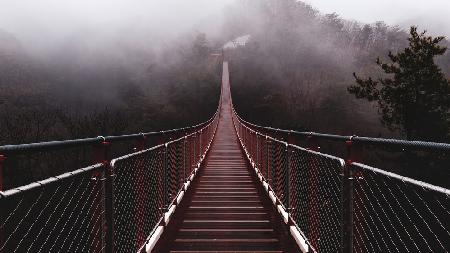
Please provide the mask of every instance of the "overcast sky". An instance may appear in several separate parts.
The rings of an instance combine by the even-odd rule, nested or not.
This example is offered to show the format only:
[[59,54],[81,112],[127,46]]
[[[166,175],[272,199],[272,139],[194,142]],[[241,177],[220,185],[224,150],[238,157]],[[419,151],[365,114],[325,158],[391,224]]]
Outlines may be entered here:
[[37,34],[42,36],[58,34],[62,36],[78,30],[89,29],[95,31],[99,31],[143,26],[149,28],[154,28],[166,33],[175,33],[195,24],[209,15],[213,15],[218,12],[226,5],[235,0],[110,0],[0,0],[0,29],[8,31],[19,37],[33,37]]
[[419,24],[420,28],[429,30],[434,33],[439,33],[445,35],[450,36],[450,0],[307,0],[305,1],[324,13],[330,13],[335,12],[348,19],[352,19],[368,23],[372,23],[376,21],[384,21],[389,24],[393,25],[397,24],[406,27]]
[[[113,28],[137,27],[142,26],[158,29],[165,33],[177,33],[195,24],[208,16],[217,15],[223,7],[237,0],[0,0],[0,28],[8,31],[19,37],[27,37],[38,40],[37,36],[64,36],[80,29],[90,29],[97,32]],[[375,21],[382,20],[390,24],[399,24],[405,27],[416,23],[423,29],[428,29],[434,33],[450,35],[450,0],[305,0],[324,13],[336,12],[345,18],[371,23]]]

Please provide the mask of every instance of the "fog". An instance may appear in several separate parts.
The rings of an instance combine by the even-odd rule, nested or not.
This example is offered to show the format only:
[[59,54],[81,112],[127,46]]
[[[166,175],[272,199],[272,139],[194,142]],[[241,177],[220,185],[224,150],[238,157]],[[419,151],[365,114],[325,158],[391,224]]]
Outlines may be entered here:
[[422,28],[427,30],[436,35],[444,35],[450,38],[450,19],[446,17],[450,14],[450,1],[446,0],[430,0],[426,1],[416,0],[364,0],[342,0],[338,1],[332,0],[306,0],[305,2],[309,3],[320,11],[326,13],[336,12],[341,16],[347,19],[353,19],[361,22],[372,23],[378,21],[383,21],[391,25],[398,25],[403,28],[407,28],[412,25],[418,25]]
[[[39,1],[26,0],[2,1],[0,5],[0,29],[17,37],[26,50],[36,53],[48,53],[48,49],[55,50],[75,41],[81,41],[81,44],[90,45],[92,50],[119,41],[123,45],[139,48],[144,45],[155,50],[160,46],[167,46],[170,42],[178,39],[187,32],[197,31],[206,33],[212,37],[220,34],[221,22],[225,15],[234,15],[223,11],[225,7],[233,4],[237,0],[193,0],[189,1],[181,0],[99,0],[95,1],[83,0],[43,0]],[[393,1],[385,0],[345,0],[341,1],[327,0],[307,0],[304,1],[325,14],[335,12],[344,18],[369,23],[377,21],[384,21],[390,25],[399,25],[404,29],[414,24],[435,34],[450,36],[450,19],[444,17],[450,13],[450,2],[446,0],[414,1],[402,0]]]
[[74,40],[84,40],[83,37],[89,37],[89,44],[110,42],[115,37],[119,37],[125,40],[135,37],[138,47],[140,39],[155,46],[168,40],[175,39],[188,30],[201,30],[210,29],[202,21],[214,15],[220,16],[222,8],[234,0],[222,0],[218,1],[200,0],[185,1],[181,0],[166,0],[162,1],[154,0],[147,1],[137,0],[100,0],[96,1],[82,0],[68,0],[64,1],[52,0],[34,1],[30,0],[19,0],[15,1],[1,1],[0,6],[0,30],[4,30],[18,38],[27,49],[40,50],[46,50]]
[[[404,29],[411,25],[420,25],[419,30],[427,29],[444,34],[448,3],[432,0],[417,6],[403,0],[392,3],[385,0],[375,1],[344,1],[308,0],[312,6],[296,0],[41,0],[0,0],[0,144],[27,143],[48,140],[81,138],[102,135],[114,135],[180,127],[199,123],[210,117],[215,110],[220,89],[220,58],[216,52],[229,41],[240,37],[226,53],[230,64],[234,103],[245,118],[259,124],[302,130],[374,136],[386,136],[390,133],[380,124],[376,106],[363,101],[358,101],[347,93],[347,87],[354,83],[353,72],[366,76],[380,76],[374,59],[407,46],[408,30],[391,26],[400,23]],[[440,59],[441,68],[450,74],[450,53]]]

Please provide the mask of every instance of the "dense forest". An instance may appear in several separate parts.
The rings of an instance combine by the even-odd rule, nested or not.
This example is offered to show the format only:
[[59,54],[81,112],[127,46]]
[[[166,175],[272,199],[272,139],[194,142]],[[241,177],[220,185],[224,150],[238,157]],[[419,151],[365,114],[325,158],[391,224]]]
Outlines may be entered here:
[[[381,23],[365,24],[343,19],[336,14],[323,14],[301,1],[288,0],[284,1],[244,1],[245,15],[237,15],[230,17],[226,27],[241,27],[239,34],[250,34],[251,38],[246,45],[229,52],[228,58],[231,62],[231,78],[233,102],[242,117],[252,122],[262,125],[288,129],[336,134],[405,139],[409,138],[407,132],[400,129],[390,129],[388,125],[382,123],[381,109],[376,102],[358,99],[347,90],[356,83],[353,72],[363,77],[384,78],[388,76],[380,68],[377,63],[377,57],[382,62],[389,62],[389,52],[396,54],[408,47],[409,30]],[[448,170],[449,156],[441,153],[413,152],[406,150],[392,150],[368,146],[362,153],[364,162],[371,165],[427,182],[448,187]],[[343,157],[345,150],[342,143],[321,142],[321,151]],[[436,62],[446,76],[450,78],[450,53],[448,50],[444,55],[437,57]],[[431,138],[421,139],[448,142],[450,136],[441,135],[437,138],[433,138],[434,130],[428,128],[426,133],[420,133]],[[412,117],[426,125],[422,114],[417,113]],[[444,47],[450,45],[449,40],[444,40],[438,43]],[[238,9],[229,13],[239,13]],[[419,27],[420,32],[427,27]]]
[[[406,138],[402,131],[390,130],[380,122],[379,108],[376,103],[357,99],[348,92],[348,87],[356,83],[352,73],[362,76],[383,77],[376,63],[377,56],[384,61],[388,60],[388,51],[396,52],[408,46],[408,33],[404,29],[379,22],[368,24],[342,19],[337,13],[323,14],[304,2],[293,0],[244,0],[233,3],[224,10],[223,18],[212,17],[202,22],[211,26],[203,30],[198,26],[181,34],[169,43],[160,43],[161,38],[151,37],[144,40],[127,39],[129,34],[120,34],[115,37],[92,34],[82,39],[75,36],[43,53],[33,53],[13,34],[0,28],[0,145],[134,133],[187,126],[204,121],[214,113],[218,102],[222,59],[217,54],[227,42],[247,34],[250,39],[243,45],[226,51],[226,58],[230,61],[233,101],[238,111],[245,119],[258,124],[282,128],[339,134],[364,136]],[[448,51],[436,61],[446,75],[450,77],[450,52]],[[159,50],[153,50],[153,43],[159,43]],[[449,41],[443,40],[442,46],[450,46]]]
[[152,58],[145,59],[146,65],[131,64],[129,59],[123,60],[98,52],[86,53],[86,49],[79,45],[45,59],[28,56],[11,34],[0,31],[0,144],[30,143],[49,140],[90,137],[101,135],[115,135],[180,127],[194,124],[204,121],[214,113],[217,105],[220,81],[218,58],[210,56],[212,48],[208,43],[204,34],[196,34],[172,52],[164,52],[164,61]]
[[[293,1],[246,1],[245,5],[250,16],[234,16],[229,21],[228,27],[236,27],[240,24],[244,24],[241,33],[251,34],[251,39],[245,47],[239,47],[232,56],[231,72],[234,100],[239,110],[246,119],[264,125],[270,125],[275,127],[350,135],[355,134],[360,135],[405,138],[404,134],[398,131],[389,131],[380,122],[376,104],[356,99],[347,92],[347,87],[355,83],[352,73],[356,72],[364,76],[382,77],[382,73],[376,63],[377,56],[386,59],[389,51],[396,52],[407,46],[408,31],[379,22],[372,24],[363,24],[342,19],[336,14],[322,14],[307,4]],[[450,52],[436,60],[446,74],[450,77]],[[443,41],[441,45],[450,45],[449,41]]]
[[[229,6],[219,28],[221,32],[210,40],[207,34],[195,31],[180,36],[179,40],[157,54],[149,52],[146,47],[133,47],[127,44],[105,49],[92,47],[89,43],[81,40],[70,41],[44,56],[30,55],[13,34],[0,30],[0,144],[12,144],[103,135],[111,135],[178,127],[197,123],[209,117],[215,109],[220,77],[219,57],[210,56],[227,41],[246,34],[250,35],[250,40],[245,46],[236,48],[230,53],[232,86],[236,106],[245,118],[260,124],[286,128],[343,134],[402,137],[401,133],[389,131],[380,124],[376,105],[354,99],[345,88],[354,83],[353,71],[364,75],[381,75],[375,63],[377,56],[386,57],[388,52],[399,50],[407,45],[407,33],[398,27],[391,27],[382,22],[367,24],[342,19],[336,14],[323,14],[303,2],[291,0],[279,1],[245,0]],[[450,75],[450,55],[448,52],[437,61],[446,73]]]

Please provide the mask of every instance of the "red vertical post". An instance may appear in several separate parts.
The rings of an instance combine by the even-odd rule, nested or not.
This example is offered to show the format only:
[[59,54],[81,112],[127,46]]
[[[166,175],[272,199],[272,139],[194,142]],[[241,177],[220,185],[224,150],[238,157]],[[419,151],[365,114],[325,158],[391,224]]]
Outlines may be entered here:
[[143,134],[142,133],[142,137],[137,140],[135,144],[135,147],[136,151],[141,151],[145,149],[147,147],[148,137]]
[[290,130],[287,135],[287,143],[290,144],[296,145],[296,141],[294,137],[293,131],[291,130]]
[[[187,139],[187,133],[186,133],[183,139],[183,184],[187,182],[187,178],[188,174],[186,171],[187,153],[186,147]],[[186,188],[185,190],[187,190]]]
[[246,130],[246,139],[247,151],[250,155],[251,157],[251,141],[250,143],[251,138],[251,134],[249,129],[247,127]]
[[[137,161],[136,167],[132,171],[133,175],[134,191],[133,196],[134,200],[135,226],[135,231],[136,241],[138,244],[142,244],[142,242],[146,237],[143,230],[145,217],[144,216],[144,212],[140,211],[144,209],[145,197],[143,190],[145,185],[145,162],[142,158]],[[147,137],[142,134],[142,137],[136,141],[135,146],[136,151],[140,151],[144,150],[147,145]],[[142,245],[136,245],[137,248]]]
[[250,148],[249,141],[248,142],[249,137],[248,128],[245,128],[245,142],[247,150],[247,152],[250,152]]
[[188,150],[187,152],[188,158],[187,156],[188,169],[187,178],[191,175],[192,167],[192,136],[187,136],[187,146]]
[[[285,153],[285,163],[284,170],[285,168],[286,177],[283,181],[285,186],[287,190],[285,192],[286,196],[284,196],[285,201],[285,205],[286,211],[290,214],[291,212],[291,203],[290,199],[291,193],[290,188],[291,190],[290,177],[291,173],[290,162],[290,152],[289,143],[286,142],[284,153]],[[292,225],[291,220],[289,215],[288,216],[288,221],[289,225]]]
[[[309,201],[308,200],[309,212],[307,219],[308,220],[309,236],[309,240],[314,248],[318,248],[319,228],[319,223],[318,214],[319,210],[318,207],[319,199],[317,195],[318,193],[318,180],[317,182],[318,173],[315,160],[313,156],[309,154],[308,159],[308,165],[309,173],[310,177],[308,181],[309,183],[309,192],[307,193]],[[307,136],[307,149],[313,151],[319,151],[320,148],[318,144],[317,139],[313,135]]]
[[[0,155],[0,191],[3,191],[3,175],[4,163],[6,159],[6,156],[4,155]],[[4,243],[4,233],[2,228],[0,228],[0,245],[3,245]],[[1,214],[1,210],[0,209],[0,214],[2,215],[4,214]],[[0,251],[0,253],[3,253],[3,251]]]
[[252,131],[253,135],[252,133],[252,158],[255,163],[257,162],[256,157],[256,138],[257,136],[255,131]]
[[197,150],[198,146],[197,141],[197,132],[195,132],[193,136],[193,154],[192,159],[193,157],[192,165],[193,165],[191,169],[193,172],[195,168],[197,163],[197,157],[198,155]]
[[244,142],[244,130],[243,125],[239,122],[240,133],[242,141]]
[[246,139],[247,151],[250,152],[251,152],[251,148],[250,137],[250,131],[247,127],[246,130]]
[[[163,197],[164,195],[163,201],[164,205],[164,213],[168,211],[169,209],[169,198],[170,200],[169,193],[169,180],[168,161],[168,143],[164,144],[164,176],[163,183],[164,187],[163,192],[164,192]],[[165,219],[164,218],[162,222],[163,222],[166,227],[167,224],[165,223]]]
[[114,182],[115,174],[113,166],[108,165],[105,172],[106,179],[105,182],[105,213],[106,229],[106,233],[105,242],[106,240],[105,251],[107,253],[115,253],[114,242],[115,231],[114,228]]
[[247,128],[246,130],[245,126],[243,126],[243,137],[244,135],[243,141],[246,149],[248,150],[247,135]]
[[109,162],[109,152],[110,142],[103,140],[98,144],[94,145],[93,152],[93,157],[92,159],[94,163],[99,163],[108,164]]
[[266,135],[266,170],[267,168],[266,175],[266,179],[270,187],[272,183],[272,182],[270,174],[271,174],[270,171],[271,166],[270,165],[272,160],[271,157],[271,141],[268,137],[268,135]]
[[249,153],[251,157],[252,161],[254,161],[253,150],[253,131],[249,129]]
[[361,146],[354,144],[353,135],[350,139],[345,142],[347,153],[343,174],[344,178],[343,177],[342,200],[343,205],[342,236],[342,252],[349,253],[353,252],[354,248],[353,249],[354,226],[353,222],[354,218],[355,207],[354,202],[362,200],[354,199],[354,182],[356,178],[360,176],[352,168],[352,163],[361,161],[362,150]]
[[203,151],[202,153],[203,145],[202,140],[203,134],[202,130],[200,130],[199,137],[199,154],[198,161],[200,161],[200,159],[202,156],[202,155]]
[[[264,159],[264,152],[266,152],[267,147],[267,137],[263,135],[260,136],[261,140],[260,153],[259,157],[260,163],[260,170],[262,174],[263,174],[265,179],[267,180],[267,175],[264,175],[264,171],[266,167],[266,163],[267,159],[268,158]],[[266,148],[263,148],[264,147]]]
[[6,156],[4,155],[0,155],[0,191],[3,191],[3,177],[4,163],[6,159]]
[[260,161],[259,157],[260,155],[260,151],[259,151],[260,149],[258,132],[255,131],[255,143],[256,147],[255,156],[256,154],[255,161],[256,165],[259,171],[261,172]]
[[195,167],[196,155],[196,145],[197,147],[196,140],[196,133],[195,131],[191,137],[191,166],[190,171],[191,169],[191,175],[193,172]]
[[[109,243],[107,242],[103,242],[104,235],[108,234],[108,229],[112,229],[114,226],[109,226],[103,227],[103,223],[102,219],[98,219],[98,217],[102,216],[104,211],[107,213],[114,211],[112,210],[107,210],[95,209],[93,213],[93,219],[97,221],[94,225],[93,231],[98,229],[100,232],[98,236],[92,238],[93,242],[92,244],[94,248],[90,251],[95,252],[101,251],[103,247],[102,243]],[[108,166],[110,161],[109,154],[110,142],[106,141],[104,137],[99,137],[103,139],[101,142],[93,146],[93,155],[92,159],[93,163],[102,163],[105,167]],[[102,199],[106,199],[105,194],[102,190],[103,174],[106,173],[106,169],[101,170],[97,170],[93,171],[92,177],[98,182],[95,186],[95,191],[101,192],[101,194],[98,194],[94,202],[101,203]]]
[[157,140],[157,144],[159,145],[164,143],[168,141],[167,139],[166,132],[165,134],[164,132],[160,134]]
[[244,143],[245,148],[248,148],[246,147],[245,138],[245,129],[243,125],[241,125],[241,130],[242,134],[241,138],[243,143]]
[[257,162],[256,157],[256,132],[254,131],[252,131],[253,135],[252,133],[252,158],[255,163]]
[[[287,208],[288,208],[288,213],[292,213],[292,209],[290,205],[292,204],[291,199],[292,196],[291,191],[291,174],[292,176],[291,169],[292,171],[290,159],[292,153],[294,152],[293,149],[289,149],[289,145],[294,145],[296,144],[295,139],[293,135],[293,131],[292,130],[289,130],[288,134],[287,132],[287,141],[288,145],[287,150],[287,163],[288,183],[287,181],[288,187],[288,197],[287,197],[289,205]],[[289,216],[289,222],[290,226],[292,224],[292,220],[290,214]]]

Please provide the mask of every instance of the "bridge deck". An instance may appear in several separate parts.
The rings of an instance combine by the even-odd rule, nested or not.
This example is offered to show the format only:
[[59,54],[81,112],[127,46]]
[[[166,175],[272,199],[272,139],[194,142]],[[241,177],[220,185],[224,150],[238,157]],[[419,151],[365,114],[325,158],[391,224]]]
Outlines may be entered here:
[[289,245],[293,245],[283,235],[287,234],[280,225],[280,220],[250,169],[238,142],[231,118],[231,105],[227,97],[229,89],[226,64],[224,68],[223,102],[221,110],[221,116],[216,135],[204,165],[191,190],[178,210],[165,243],[166,252],[282,252]]

